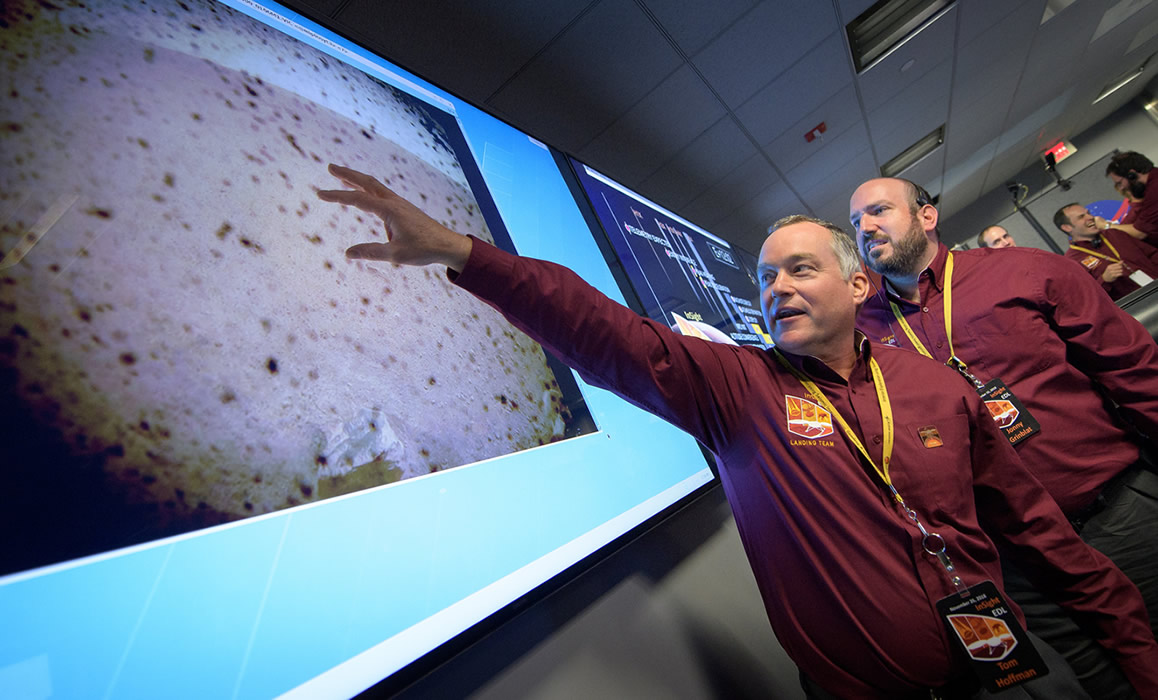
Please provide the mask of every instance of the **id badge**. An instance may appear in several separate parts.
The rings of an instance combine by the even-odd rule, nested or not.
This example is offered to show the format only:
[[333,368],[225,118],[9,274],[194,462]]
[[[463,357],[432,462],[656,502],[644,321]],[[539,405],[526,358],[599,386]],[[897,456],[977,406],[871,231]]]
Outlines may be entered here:
[[1047,675],[1050,671],[995,585],[989,580],[969,588],[965,593],[956,593],[937,602],[937,608],[948,629],[950,637],[959,640],[970,662],[971,667],[987,690],[997,692]]
[[1141,270],[1136,270],[1130,273],[1129,278],[1141,287],[1144,287],[1154,280]]
[[1029,412],[1000,379],[994,378],[977,391],[993,419],[1012,445],[1016,445],[1041,431],[1040,425]]

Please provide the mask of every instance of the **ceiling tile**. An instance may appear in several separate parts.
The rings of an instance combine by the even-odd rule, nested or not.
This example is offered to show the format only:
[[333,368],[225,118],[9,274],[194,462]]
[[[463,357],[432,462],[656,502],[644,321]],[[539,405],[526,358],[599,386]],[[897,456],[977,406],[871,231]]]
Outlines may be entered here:
[[889,101],[868,114],[868,124],[878,158],[883,162],[892,158],[942,124],[946,123],[949,113],[949,101],[950,77],[952,68],[951,61],[947,60],[908,86]]
[[843,163],[841,169],[819,183],[812,189],[802,193],[802,198],[816,216],[836,224],[847,232],[851,233],[848,214],[850,197],[859,185],[880,175],[870,152],[866,150],[859,155]]
[[[1008,19],[1005,18],[1016,10],[1033,17],[1033,29],[1036,30],[1042,16],[1046,0],[972,0],[960,4],[959,32],[958,41],[963,45],[970,43],[975,39],[986,34],[1000,33]],[[1024,42],[1031,33],[1020,35],[1018,40]]]
[[[950,151],[946,151],[947,166],[945,170],[943,181],[943,195],[947,197],[961,187],[967,187],[967,183],[976,180],[976,186],[980,187],[983,183],[991,161],[997,150],[998,138],[995,137],[977,148],[968,157],[957,160],[950,160]],[[980,193],[975,192],[973,197]]]
[[1154,39],[1158,36],[1158,19],[1147,23],[1137,30],[1126,49],[1127,53],[1132,53],[1138,49],[1142,49],[1144,53],[1148,53],[1144,47],[1153,43]]
[[[1128,25],[1138,26],[1145,21],[1148,14],[1152,14],[1154,7],[1149,0],[1119,0],[1106,8],[1093,35],[1093,41],[1097,41],[1101,37],[1113,30]],[[1149,9],[1150,13],[1144,12]]]
[[532,60],[490,100],[489,104],[507,114],[519,116],[519,122],[537,125],[536,136],[566,150],[577,151],[659,84],[681,64],[681,59],[652,22],[632,0],[603,0],[571,26],[554,42]]
[[729,106],[737,107],[795,62],[837,28],[832,4],[813,0],[766,0],[743,16],[693,57],[693,62]]
[[900,176],[919,184],[923,187],[933,196],[938,196],[942,193],[942,189],[946,149],[942,146],[901,173]]
[[1015,47],[1011,52],[999,57],[983,70],[963,74],[958,63],[951,103],[951,118],[955,119],[957,115],[971,109],[980,101],[986,101],[985,110],[1000,113],[1003,118],[1009,112],[1009,107],[1021,78],[1020,69],[1027,51],[1027,47]]
[[1030,158],[1036,155],[1033,134],[1028,137],[1008,147],[999,144],[998,151],[991,163],[984,189],[986,192],[997,187],[1014,178],[1024,169],[1025,165]]
[[[449,91],[476,102],[483,102],[588,6],[589,0],[567,0],[545,3],[534,0],[487,0],[483,2],[460,0],[432,3],[393,3],[387,13],[376,0],[353,0],[341,8],[335,19],[340,25],[367,42],[377,52]],[[440,41],[429,41],[429,27],[438,27]]]
[[787,181],[800,193],[816,188],[823,180],[839,176],[844,164],[852,161],[863,152],[868,150],[868,140],[864,123],[860,122],[829,142],[819,151],[785,174]]
[[1081,57],[1103,13],[1105,3],[1088,1],[1075,3],[1048,21],[1035,35],[1025,69],[1026,79],[1033,81],[1059,72],[1080,73],[1080,68],[1074,65]]
[[947,47],[954,47],[957,10],[955,5],[859,75],[857,79],[865,109],[871,111],[884,104],[892,97],[942,63],[948,54]]
[[683,149],[725,114],[724,108],[689,65],[684,64],[600,135],[578,152],[580,158],[621,181],[630,184],[637,183],[652,173],[671,158],[671,154]]
[[782,182],[778,182],[766,188],[745,202],[719,223],[717,227],[727,239],[745,249],[758,252],[766,237],[768,227],[780,218],[792,214],[803,213],[804,207],[794,193]]
[[713,218],[718,221],[780,179],[762,154],[756,153],[716,183],[702,192],[681,210],[689,217]]
[[738,166],[756,153],[756,148],[730,117],[725,117],[712,126],[676,155],[666,164],[640,184],[640,188],[646,192],[669,192],[672,199],[664,201],[672,208],[681,206],[719,181]]
[[[1041,10],[1035,3],[1025,3],[989,29],[973,39],[962,43],[957,53],[955,75],[958,82],[992,74],[1019,75],[1023,67],[1031,45],[1031,40],[1039,25]],[[962,12],[968,12],[972,5],[967,4],[962,7]]]
[[766,143],[782,135],[788,128],[852,81],[851,67],[844,48],[844,38],[836,31],[790,68],[754,95],[736,110],[736,114],[758,143]]
[[841,17],[845,25],[851,22],[876,2],[876,0],[838,0],[838,6]]
[[[946,138],[947,155],[948,161],[952,163],[971,158],[975,152],[985,144],[991,141],[995,146],[1001,135],[1005,116],[1003,108],[1004,103],[981,99],[972,106],[959,111],[954,108],[953,115],[947,127]],[[1009,93],[997,93],[999,97]]]
[[644,3],[675,42],[688,55],[693,55],[742,15],[750,10],[757,4],[758,0],[714,0],[710,3],[699,0],[643,0]]
[[[765,146],[764,150],[778,167],[785,171],[790,170],[821,149],[830,141],[863,120],[854,86],[850,83],[794,125],[789,127],[781,136]],[[826,128],[826,132],[810,142],[806,140],[805,135],[823,121]]]
[[956,231],[950,218],[955,213],[972,203],[981,196],[987,173],[987,169],[983,168],[972,172],[959,180],[950,181],[949,173],[946,173],[944,192],[938,207],[943,223],[940,228],[945,232],[946,243],[950,244],[962,240],[969,242],[969,235],[977,235],[968,231]]
[[1012,125],[1008,120],[1000,142],[1000,148],[1003,152],[1009,144],[1017,143],[1031,137],[1040,129],[1048,123],[1061,115],[1070,103],[1074,93],[1074,89],[1070,88],[1039,107]]

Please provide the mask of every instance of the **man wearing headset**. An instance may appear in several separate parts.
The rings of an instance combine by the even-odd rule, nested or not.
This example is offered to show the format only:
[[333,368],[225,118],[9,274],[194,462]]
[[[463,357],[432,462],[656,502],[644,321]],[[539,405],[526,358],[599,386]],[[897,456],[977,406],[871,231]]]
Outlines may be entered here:
[[[1139,587],[1147,603],[1152,627],[1158,623],[1158,475],[1143,453],[1136,429],[1158,436],[1158,347],[1140,324],[1120,309],[1081,267],[1060,256],[1028,248],[951,252],[939,239],[937,210],[922,187],[903,179],[880,178],[863,183],[851,196],[850,217],[865,264],[883,277],[883,286],[866,300],[857,323],[870,339],[908,348],[951,366],[977,390],[1005,435],[1086,541],[1113,559]],[[1094,697],[1115,697],[1113,670],[1089,639],[1053,607],[1010,589],[1018,577],[1015,570],[1006,575],[1007,589],[1026,612],[1030,628],[1062,651]],[[1122,417],[1113,411],[1103,392],[1119,404]]]
[[1155,169],[1150,159],[1136,152],[1128,151],[1116,153],[1107,164],[1106,174],[1120,194],[1136,202],[1132,207],[1128,223],[1116,224],[1115,228],[1122,230],[1134,237],[1158,248],[1158,177],[1154,177]]

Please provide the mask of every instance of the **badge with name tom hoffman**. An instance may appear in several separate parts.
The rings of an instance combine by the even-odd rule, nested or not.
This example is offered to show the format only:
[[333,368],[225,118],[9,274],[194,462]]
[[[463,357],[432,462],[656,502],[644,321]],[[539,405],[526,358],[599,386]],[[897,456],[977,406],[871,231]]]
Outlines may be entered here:
[[993,583],[985,581],[968,589],[965,594],[956,593],[937,602],[937,608],[948,628],[950,637],[960,641],[977,676],[989,692],[997,692],[1047,675],[1049,670],[1016,618]]
[[1012,445],[1016,445],[1041,431],[1040,425],[1001,380],[994,378],[977,391],[993,419]]

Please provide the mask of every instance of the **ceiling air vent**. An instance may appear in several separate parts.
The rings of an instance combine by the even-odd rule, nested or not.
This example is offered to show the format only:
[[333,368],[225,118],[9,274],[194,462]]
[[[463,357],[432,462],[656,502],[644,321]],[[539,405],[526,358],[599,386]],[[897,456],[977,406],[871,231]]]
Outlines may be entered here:
[[896,177],[938,148],[944,141],[944,125],[942,125],[884,164],[881,168],[881,176],[886,177]]
[[846,28],[850,48],[857,72],[862,72],[874,62],[915,32],[943,9],[953,4],[953,0],[880,0],[848,24]]

